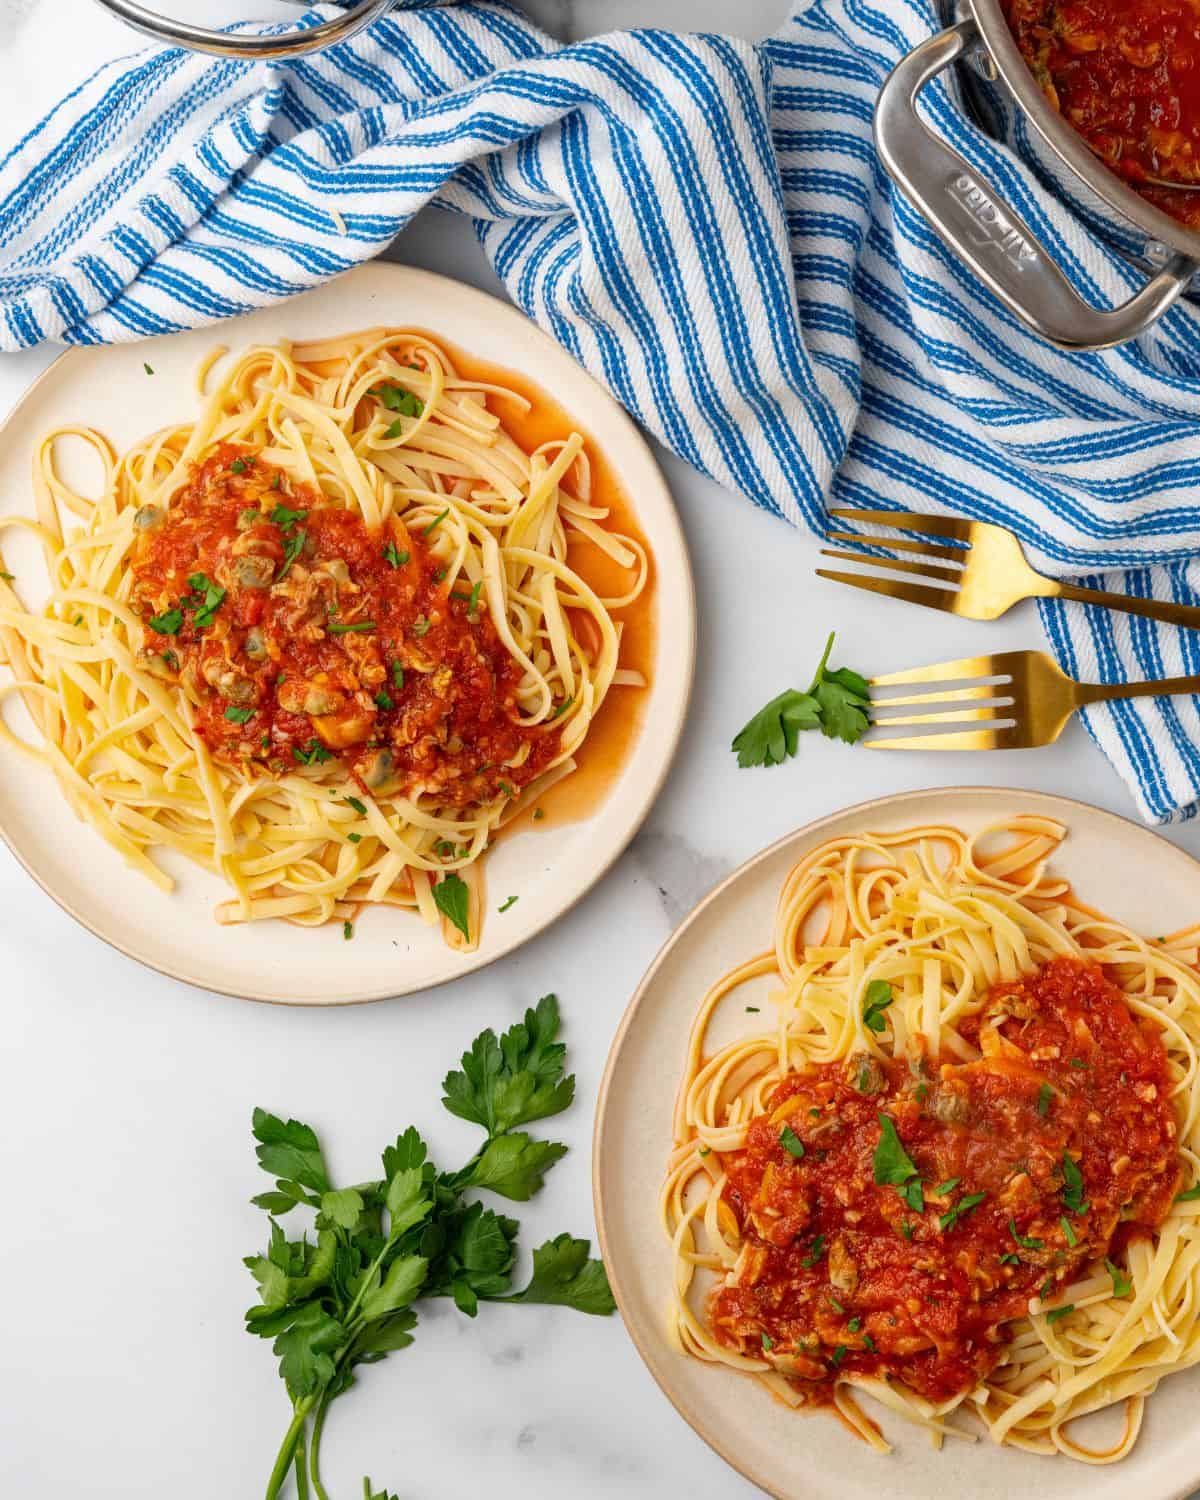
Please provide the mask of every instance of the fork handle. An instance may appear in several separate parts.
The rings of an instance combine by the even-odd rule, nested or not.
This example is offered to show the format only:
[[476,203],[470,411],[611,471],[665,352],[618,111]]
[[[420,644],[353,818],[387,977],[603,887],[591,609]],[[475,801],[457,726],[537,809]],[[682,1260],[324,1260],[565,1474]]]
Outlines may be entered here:
[[1082,603],[1096,605],[1186,628],[1200,629],[1200,607],[1085,588],[1055,579],[1056,587],[1051,596]]
[[1098,702],[1147,696],[1167,696],[1200,693],[1200,676],[1193,675],[1130,683],[1100,684],[1078,684],[1080,706]]

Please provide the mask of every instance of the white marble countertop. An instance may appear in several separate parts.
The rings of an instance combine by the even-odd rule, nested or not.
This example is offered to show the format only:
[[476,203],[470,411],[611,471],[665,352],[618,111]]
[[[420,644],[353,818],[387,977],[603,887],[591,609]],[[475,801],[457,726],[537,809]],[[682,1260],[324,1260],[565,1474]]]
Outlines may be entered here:
[[[547,989],[561,996],[579,1099],[561,1129],[573,1149],[540,1201],[522,1210],[526,1245],[559,1229],[591,1234],[589,1147],[596,1086],[619,1014],[656,948],[707,888],[761,846],[808,820],[871,795],[953,781],[1014,785],[1069,794],[1132,816],[1129,796],[1077,724],[1050,751],[961,758],[848,754],[812,735],[795,763],[771,772],[739,772],[727,748],[733,732],[768,696],[806,676],[829,628],[840,630],[839,660],[881,671],[995,647],[1042,644],[1031,606],[988,628],[851,594],[812,577],[818,546],[663,456],[692,549],[701,608],[699,665],[692,714],[673,774],[639,838],[598,889],[558,925],[505,962],[431,994],[356,1009],[297,1012],[216,998],[144,971],[76,927],[0,849],[0,965],[5,1061],[0,1096],[6,1203],[0,1260],[8,1293],[0,1368],[0,1491],[13,1497],[207,1500],[260,1494],[289,1412],[268,1346],[248,1340],[240,1322],[253,1290],[239,1257],[260,1247],[264,1220],[246,1199],[261,1188],[248,1128],[255,1104],[310,1120],[325,1133],[334,1171],[361,1177],[381,1145],[412,1120],[451,1158],[468,1140],[437,1104],[441,1075],[482,1026],[506,1024]],[[655,1500],[668,1489],[704,1500],[756,1494],[697,1439],[658,1392],[620,1325],[550,1309],[485,1309],[472,1327],[448,1306],[424,1318],[417,1349],[365,1374],[353,1398],[335,1407],[325,1445],[327,1483],[335,1498],[359,1494],[364,1471],[408,1500],[476,1500],[483,1472],[495,1500],[565,1495]],[[0,154],[92,66],[130,47],[130,37],[88,0],[0,0]],[[637,23],[768,33],[781,19],[784,0],[537,0],[535,18],[564,38]],[[465,223],[427,212],[396,242],[394,256],[499,290]],[[40,352],[0,360],[0,413],[5,412],[50,356]],[[176,0],[176,13],[226,19],[268,9],[262,0]],[[1191,823],[1167,835],[1200,854],[1200,827]]]

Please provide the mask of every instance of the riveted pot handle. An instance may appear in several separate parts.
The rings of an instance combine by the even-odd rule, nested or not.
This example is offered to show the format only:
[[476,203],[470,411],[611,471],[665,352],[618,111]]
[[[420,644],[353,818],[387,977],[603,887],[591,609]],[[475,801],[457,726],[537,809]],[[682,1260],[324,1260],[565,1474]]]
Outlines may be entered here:
[[901,61],[884,84],[874,114],[874,136],[883,166],[894,183],[918,208],[946,246],[961,257],[994,294],[1039,336],[1067,350],[1097,350],[1125,342],[1151,326],[1179,297],[1200,263],[1178,254],[1132,298],[1115,310],[1098,310],[1083,301],[1031,230],[961,156],[931,132],[916,114],[916,101],[923,88],[973,47],[982,43],[975,21],[968,19],[930,38]]

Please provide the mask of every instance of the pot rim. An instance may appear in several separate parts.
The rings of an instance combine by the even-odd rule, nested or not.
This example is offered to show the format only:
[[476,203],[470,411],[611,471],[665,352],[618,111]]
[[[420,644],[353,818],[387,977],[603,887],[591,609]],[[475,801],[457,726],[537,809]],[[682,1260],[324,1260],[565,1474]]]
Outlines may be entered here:
[[999,0],[964,0],[967,12],[973,18],[1000,77],[1022,113],[1063,165],[1090,188],[1100,200],[1120,217],[1145,233],[1148,239],[1200,262],[1200,231],[1191,230],[1148,201],[1103,164],[1074,129],[1048,102],[1013,37]]

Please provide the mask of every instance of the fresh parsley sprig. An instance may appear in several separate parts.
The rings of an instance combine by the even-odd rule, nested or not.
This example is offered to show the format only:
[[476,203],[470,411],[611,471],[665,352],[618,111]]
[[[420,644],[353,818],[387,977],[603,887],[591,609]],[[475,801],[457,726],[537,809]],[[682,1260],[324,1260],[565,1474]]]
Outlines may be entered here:
[[[530,1282],[518,1292],[511,1287],[519,1224],[464,1194],[482,1189],[514,1201],[525,1201],[542,1187],[546,1173],[566,1153],[563,1144],[535,1139],[516,1127],[560,1113],[574,1098],[574,1077],[566,1075],[557,1001],[549,994],[499,1038],[490,1029],[480,1034],[443,1082],[445,1108],[486,1131],[486,1141],[460,1171],[440,1172],[412,1126],[382,1153],[382,1178],[339,1189],[330,1177],[318,1136],[309,1125],[256,1110],[252,1122],[259,1164],[274,1180],[274,1189],[251,1200],[271,1215],[268,1249],[244,1261],[258,1285],[260,1302],[246,1313],[247,1331],[271,1340],[294,1412],[267,1483],[266,1500],[276,1500],[293,1472],[299,1496],[327,1497],[320,1476],[320,1445],[329,1404],[353,1385],[356,1369],[411,1345],[418,1319],[415,1303],[433,1297],[450,1297],[462,1313],[474,1318],[481,1301],[557,1304],[604,1316],[615,1308],[603,1264],[589,1256],[589,1242],[561,1233],[534,1250]],[[300,1206],[315,1213],[315,1236],[290,1240],[277,1220]]]
[[835,637],[832,631],[808,691],[785,690],[756,713],[735,737],[731,745],[741,768],[778,765],[796,753],[800,732],[817,729],[827,736],[854,745],[870,728],[870,696],[868,680],[848,668],[830,669],[828,665]]

